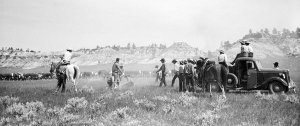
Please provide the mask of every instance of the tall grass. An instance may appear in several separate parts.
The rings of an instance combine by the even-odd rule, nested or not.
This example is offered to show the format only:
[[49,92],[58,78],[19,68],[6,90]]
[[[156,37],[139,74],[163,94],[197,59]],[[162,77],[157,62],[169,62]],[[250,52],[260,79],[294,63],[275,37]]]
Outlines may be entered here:
[[170,125],[174,126],[191,125],[238,125],[242,126],[247,125],[293,125],[295,126],[300,125],[299,119],[300,113],[299,94],[290,95],[286,94],[271,95],[258,93],[254,94],[237,94],[227,93],[227,99],[222,99],[219,93],[215,93],[211,99],[208,94],[182,93],[178,91],[178,87],[174,88],[170,87],[158,87],[158,84],[149,79],[134,79],[135,86],[131,88],[110,90],[105,87],[104,81],[95,80],[83,81],[79,84],[80,92],[75,93],[71,89],[64,94],[53,94],[55,85],[49,82],[37,81],[40,83],[18,82],[7,84],[0,84],[0,109],[1,125],[96,125],[131,125],[147,125],[151,126],[156,125]]

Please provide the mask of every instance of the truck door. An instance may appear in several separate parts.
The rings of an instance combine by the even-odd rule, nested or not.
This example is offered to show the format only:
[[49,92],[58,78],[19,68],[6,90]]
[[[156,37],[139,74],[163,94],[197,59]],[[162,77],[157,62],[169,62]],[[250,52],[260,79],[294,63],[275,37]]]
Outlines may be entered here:
[[255,65],[253,61],[247,61],[247,73],[248,77],[247,84],[247,89],[252,89],[257,87],[257,67],[256,69]]

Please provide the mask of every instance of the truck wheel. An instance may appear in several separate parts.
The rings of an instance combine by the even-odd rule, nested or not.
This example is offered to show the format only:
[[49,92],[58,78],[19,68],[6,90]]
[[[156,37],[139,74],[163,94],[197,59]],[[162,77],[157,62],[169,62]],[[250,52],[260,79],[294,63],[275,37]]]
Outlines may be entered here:
[[238,80],[237,76],[232,73],[228,73],[227,76],[227,83],[226,87],[229,88],[233,88],[236,84],[237,86]]
[[211,84],[211,91],[214,92],[218,92],[222,90],[220,88],[216,81],[210,81],[212,82],[208,82],[206,85],[206,89],[208,92]]
[[286,89],[280,82],[277,81],[273,81],[269,83],[269,89],[270,93],[274,94],[275,93],[280,93],[287,90]]

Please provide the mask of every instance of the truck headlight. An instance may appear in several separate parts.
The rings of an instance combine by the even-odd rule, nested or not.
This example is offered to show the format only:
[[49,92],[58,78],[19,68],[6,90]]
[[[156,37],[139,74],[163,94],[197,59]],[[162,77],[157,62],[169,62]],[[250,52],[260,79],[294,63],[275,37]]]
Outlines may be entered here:
[[285,74],[283,73],[279,73],[279,76],[283,78],[284,80],[285,78]]

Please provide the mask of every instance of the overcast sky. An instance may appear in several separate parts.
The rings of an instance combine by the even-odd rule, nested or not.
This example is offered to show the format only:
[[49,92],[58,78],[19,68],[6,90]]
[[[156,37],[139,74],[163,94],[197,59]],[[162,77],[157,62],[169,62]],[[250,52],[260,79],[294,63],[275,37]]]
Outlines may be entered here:
[[134,42],[137,46],[148,45],[151,43],[160,43],[170,45],[174,42],[184,41],[195,47],[204,50],[214,50],[218,48],[221,42],[226,40],[235,41],[247,34],[250,28],[254,31],[258,31],[262,28],[276,28],[280,30],[286,28],[293,30],[300,26],[300,0],[0,0],[0,46],[13,47],[29,48],[42,51],[53,51],[62,50],[68,47],[76,49],[83,48],[95,48],[97,45],[102,46],[115,44],[124,46],[129,42]]

